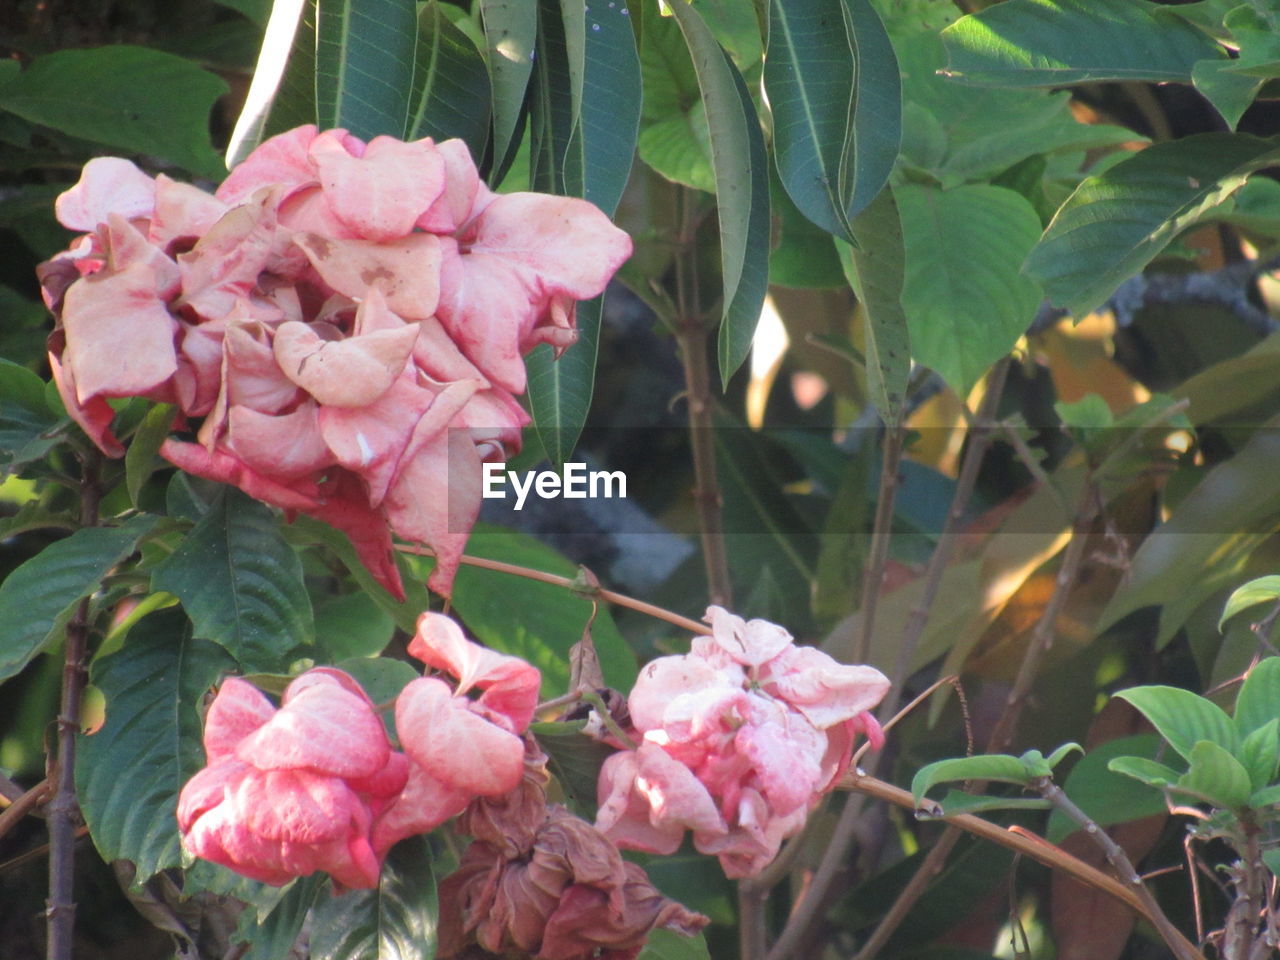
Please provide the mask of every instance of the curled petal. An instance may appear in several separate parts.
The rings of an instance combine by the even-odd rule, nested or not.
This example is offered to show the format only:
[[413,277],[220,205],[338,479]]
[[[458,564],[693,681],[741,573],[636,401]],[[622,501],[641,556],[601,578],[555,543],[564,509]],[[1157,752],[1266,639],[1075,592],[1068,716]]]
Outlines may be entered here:
[[374,850],[381,856],[401,839],[417,834],[429,832],[463,811],[475,795],[441,780],[420,764],[409,762],[406,784],[394,801],[381,814],[373,826],[372,839]]
[[766,691],[791,705],[820,729],[851,718],[876,706],[888,690],[891,682],[880,671],[870,666],[841,664],[823,652],[813,647],[793,647],[781,654],[761,671],[758,679]]
[[231,451],[251,469],[263,474],[269,474],[280,480],[289,480],[305,476],[335,463],[335,458],[324,442],[318,423],[316,403],[308,401],[287,414],[275,415],[260,413],[246,406],[231,406],[228,419],[228,445]]
[[[481,181],[469,149],[461,139],[453,138],[437,144],[435,150],[444,163],[444,188],[428,209],[417,219],[416,226],[428,232],[442,234],[452,233],[474,216],[479,214],[490,198],[494,196]],[[482,205],[476,210],[478,197]]]
[[708,790],[687,767],[671,757],[659,746],[646,742],[635,751],[622,752],[607,759],[601,770],[598,791],[600,800],[596,826],[620,846],[662,853],[674,853],[686,828],[713,834],[724,832],[727,828]]
[[114,157],[99,157],[86,162],[77,184],[60,195],[55,202],[55,215],[63,226],[73,230],[89,231],[107,220],[110,214],[117,214],[127,219],[146,218],[151,216],[155,202],[156,182],[129,161]]
[[444,682],[434,678],[418,678],[403,689],[396,702],[396,726],[404,750],[414,762],[422,766],[435,778],[474,795],[495,796],[511,791],[522,781],[524,748],[519,737],[473,712],[465,698],[456,698]]
[[[758,667],[772,659],[792,645],[793,638],[783,627],[763,620],[755,619],[748,622],[718,606],[710,606],[704,619],[712,625],[712,642],[737,662],[749,667]],[[699,638],[698,642],[706,644],[705,638]]]
[[338,341],[323,341],[308,324],[290,321],[280,325],[274,338],[274,352],[281,369],[288,378],[324,405],[357,408],[371,404],[388,390],[404,368],[417,337],[417,329],[407,325],[398,330],[383,330]]
[[336,216],[360,237],[380,242],[393,240],[410,234],[416,221],[440,194],[445,184],[445,164],[430,140],[406,143],[384,135],[370,141],[359,158],[332,140],[318,140],[311,145],[310,153],[324,191],[325,199]]
[[736,683],[723,672],[700,658],[678,655],[656,658],[642,669],[628,700],[628,709],[635,728],[642,733],[662,727],[667,709],[678,698],[685,694],[704,695],[710,690],[720,690],[726,693],[742,693],[741,682]]
[[79,401],[75,386],[74,373],[70,367],[64,367],[59,358],[52,351],[48,356],[54,382],[64,406],[71,417],[107,457],[117,458],[123,456],[126,450],[110,429],[115,415],[114,409],[101,397],[93,397],[83,404]]
[[353,825],[368,819],[368,813],[355,794],[339,779],[297,770],[282,769],[256,772],[241,779],[229,793],[228,800],[235,807],[240,821],[249,831],[266,840],[304,845],[337,839],[349,833]]
[[221,450],[210,452],[200,445],[168,439],[161,445],[160,454],[180,469],[198,476],[235,486],[255,498],[281,508],[310,512],[323,506],[315,496],[294,486],[285,485],[255,471],[237,457]]
[[175,239],[200,237],[209,231],[215,223],[225,215],[228,209],[226,204],[195,186],[174,180],[161,173],[156,177],[154,212],[149,223],[148,240],[164,249]]
[[237,677],[228,677],[221,686],[206,715],[203,741],[209,763],[232,756],[239,743],[265,724],[275,715],[276,709],[259,689],[247,681]]
[[378,583],[399,601],[403,602],[405,597],[402,580],[392,547],[391,535],[385,516],[369,503],[369,499],[358,477],[344,470],[330,470],[317,488],[318,503],[303,508],[303,512],[345,533],[352,543],[360,561]]
[[315,169],[307,150],[317,135],[317,126],[304,125],[270,138],[261,144],[242,162],[236,166],[218,188],[215,194],[218,199],[229,206],[237,205],[264,186],[301,184],[318,180]]
[[357,300],[365,298],[370,287],[380,283],[389,308],[403,318],[422,318],[435,314],[439,296],[441,258],[440,239],[432,234],[412,234],[400,240],[381,244],[363,240],[330,238],[316,233],[301,233],[295,239],[324,281],[335,291]]

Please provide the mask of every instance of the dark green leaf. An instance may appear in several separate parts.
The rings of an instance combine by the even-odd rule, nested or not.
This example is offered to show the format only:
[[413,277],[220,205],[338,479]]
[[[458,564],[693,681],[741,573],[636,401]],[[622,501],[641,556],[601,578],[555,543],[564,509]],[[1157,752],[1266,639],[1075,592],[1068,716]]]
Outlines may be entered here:
[[775,170],[770,179],[773,244],[769,256],[769,285],[796,288],[844,288],[846,284],[840,256],[829,233],[816,226],[797,209],[778,179]]
[[270,509],[228,486],[182,542],[176,551],[154,570],[151,589],[177,595],[193,621],[197,638],[215,641],[229,651],[246,672],[278,672],[286,668],[301,647],[312,642],[314,635],[313,611],[303,582],[301,560],[280,532],[279,521]]
[[406,130],[413,79],[417,32],[416,4],[411,0],[318,0],[315,73],[317,120],[321,129],[340,127],[365,140],[381,134],[402,139]]
[[525,97],[533,66],[537,28],[537,4],[528,0],[478,0],[489,52],[487,59],[493,100],[494,146],[491,182],[497,183],[501,181],[519,146]]
[[431,866],[432,855],[425,837],[413,837],[396,845],[389,853],[377,890],[358,890],[322,900],[315,908],[310,956],[315,960],[433,960],[435,955],[438,919],[436,880]]
[[995,361],[1007,354],[1032,321],[1042,298],[1038,284],[1019,273],[1019,265],[1035,245],[1041,229],[1038,215],[1026,199],[1011,190],[985,185],[972,185],[943,190],[921,185],[906,185],[895,190],[906,247],[906,278],[901,302],[909,323],[911,349],[917,361],[935,370],[959,396],[965,396]]
[[941,33],[951,59],[947,74],[963,82],[1004,86],[1058,86],[1103,80],[1142,80],[1154,82],[1190,82],[1192,65],[1206,58],[1226,59],[1226,52],[1207,36],[1170,12],[1144,0],[1009,0],[959,20]]
[[1234,590],[1227,600],[1218,623],[1219,631],[1222,631],[1227,621],[1245,609],[1265,603],[1273,604],[1280,600],[1280,575],[1270,575],[1257,578],[1246,583]]
[[1242,735],[1250,734],[1280,715],[1280,657],[1268,657],[1257,663],[1249,672],[1238,694],[1234,712],[1235,724]]
[[[233,141],[228,150],[227,165],[233,167],[244,159],[262,140],[300,126],[317,122],[316,91],[316,40],[317,0],[303,0],[294,8],[284,2],[274,4],[268,29],[245,110],[238,120]],[[287,46],[287,56],[278,79],[271,69],[282,48]]]
[[394,619],[366,592],[356,592],[326,599],[315,608],[315,643],[333,660],[351,657],[370,657],[382,652],[390,641],[395,629]]
[[981,780],[1012,783],[1027,786],[1032,776],[1025,762],[1020,758],[1007,755],[981,755],[969,757],[940,760],[922,767],[913,777],[911,791],[918,807],[930,788],[940,783],[971,780]]
[[560,468],[571,456],[589,412],[594,387],[603,300],[603,295],[578,304],[576,311],[577,341],[557,359],[550,345],[540,344],[525,359],[528,381],[529,403],[539,441],[554,467]]
[[245,909],[232,939],[248,945],[248,949],[243,955],[243,960],[288,960],[296,955],[293,949],[322,885],[321,876],[313,875],[295,881],[265,917],[259,917],[256,910]]
[[1240,738],[1233,721],[1215,704],[1185,689],[1155,685],[1135,688],[1118,692],[1115,696],[1125,700],[1138,709],[1179,754],[1190,762],[1194,746],[1200,741],[1209,741],[1230,752],[1234,752],[1238,747]]
[[84,528],[50,545],[12,571],[0,586],[0,681],[12,677],[38,654],[46,650],[63,636],[67,622],[80,600],[96,591],[102,578],[117,564],[132,552],[138,540],[152,528],[157,518],[153,516],[139,516],[118,527]]
[[122,45],[57,51],[37,58],[15,79],[0,89],[0,109],[76,137],[142,154],[161,157],[204,177],[220,178],[226,170],[209,141],[209,117],[214,101],[228,90],[222,79],[182,58],[148,48]]
[[901,97],[897,62],[881,21],[867,0],[771,0],[769,46],[763,74],[773,116],[775,158],[782,181],[795,204],[808,218],[829,232],[853,241],[850,222],[882,188],[897,156],[900,135]]
[[767,158],[756,112],[741,76],[692,6],[679,2],[669,7],[682,30],[691,55],[707,117],[715,181],[720,234],[723,298],[723,310],[718,341],[719,368],[724,386],[748,354],[767,288],[769,211]]
[[[1150,733],[1110,740],[1088,751],[1076,764],[1062,784],[1062,788],[1069,798],[1095,822],[1104,827],[1164,812],[1167,804],[1162,793],[1108,768],[1108,764],[1114,757],[1129,756],[1150,761],[1164,748],[1159,738]],[[1045,835],[1050,842],[1057,843],[1080,827],[1060,812],[1051,813]],[[1178,773],[1170,770],[1171,782],[1176,781]]]
[[488,72],[483,59],[471,40],[452,23],[439,2],[434,0],[422,7],[418,19],[419,33],[406,139],[414,140],[429,136],[439,141],[457,137],[465,141],[474,159],[483,159],[488,138],[491,98]]
[[1214,806],[1236,810],[1247,805],[1252,789],[1248,772],[1232,754],[1216,743],[1206,740],[1200,740],[1192,748],[1189,755],[1190,769],[1178,780],[1177,788],[1189,791],[1212,802]]
[[176,813],[179,790],[204,762],[199,708],[203,696],[220,677],[236,668],[233,660],[220,646],[191,638],[190,625],[180,611],[174,608],[147,616],[133,630],[125,647],[93,664],[92,681],[106,698],[106,721],[99,731],[80,740],[76,765],[77,796],[94,841],[105,860],[128,859],[137,865],[136,883],[144,881],[159,870],[180,865],[181,855]]
[[1085,180],[1064,204],[1025,261],[1024,272],[1041,283],[1048,298],[1080,317],[1102,304],[1124,280],[1141,270],[1177,236],[1241,187],[1251,173],[1280,159],[1280,143],[1242,134],[1211,133],[1154,145]]
[[584,721],[572,722],[545,722],[532,724],[531,731],[548,757],[548,767],[558,780],[566,795],[578,813],[591,820],[595,816],[598,777],[600,769],[606,759],[617,751],[606,744],[582,733]]
[[150,478],[155,468],[158,452],[173,423],[174,409],[173,405],[161,403],[155,406],[148,412],[132,437],[125,459],[127,487],[131,502],[137,507],[142,489]]

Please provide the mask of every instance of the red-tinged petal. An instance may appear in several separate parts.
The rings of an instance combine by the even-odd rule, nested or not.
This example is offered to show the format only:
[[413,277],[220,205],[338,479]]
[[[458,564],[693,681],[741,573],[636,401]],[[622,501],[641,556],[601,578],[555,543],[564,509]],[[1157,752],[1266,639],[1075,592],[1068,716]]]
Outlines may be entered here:
[[275,415],[263,414],[244,406],[233,406],[229,409],[227,444],[230,451],[254,471],[285,481],[302,477],[334,464],[336,460],[324,441],[319,428],[316,403],[307,401],[288,414]]
[[350,539],[359,559],[376,581],[398,600],[404,602],[405,596],[386,518],[381,511],[370,506],[367,494],[359,478],[346,470],[328,471],[325,481],[318,486],[319,504],[305,508],[303,512],[342,531]]
[[694,830],[714,832],[725,829],[725,824],[709,792],[688,768],[668,755],[661,747],[645,742],[636,750],[637,766],[636,789],[649,803],[651,821],[656,824],[675,822]]
[[416,763],[410,763],[407,781],[402,793],[376,820],[372,833],[374,850],[381,856],[397,842],[406,837],[431,831],[446,821],[462,812],[474,798],[474,794],[446,783],[433,776],[427,769]]
[[266,840],[308,845],[346,837],[363,822],[364,830],[370,826],[368,812],[356,795],[339,778],[322,776],[298,770],[274,770],[260,772],[244,777],[228,795],[228,804],[234,809],[236,817],[249,832]]
[[799,716],[793,714],[788,718],[746,724],[738,730],[734,742],[735,748],[750,760],[760,789],[775,813],[785,815],[807,806],[820,790],[822,776],[821,765],[828,742],[827,737]]
[[154,208],[156,185],[154,180],[129,161],[114,157],[99,157],[86,162],[77,184],[60,195],[55,202],[55,214],[60,224],[72,230],[91,231],[99,224],[105,222],[112,213],[131,219],[150,217]]
[[274,210],[261,200],[233,208],[207,231],[191,250],[177,256],[182,278],[183,297],[176,304],[189,307],[202,318],[212,320],[227,317],[237,301],[246,297],[252,292],[272,256],[275,243],[276,221]]
[[208,415],[215,405],[222,386],[221,382],[223,343],[226,327],[221,321],[195,325],[180,320],[177,346],[178,369],[174,377],[174,391],[180,410],[188,416],[196,417]]
[[224,369],[226,404],[248,407],[263,413],[278,413],[296,403],[300,396],[298,387],[284,375],[276,361],[271,340],[272,332],[268,325],[253,319],[238,319],[227,323],[224,344]]
[[219,763],[214,763],[197,772],[182,788],[178,800],[177,815],[180,831],[187,832],[198,819],[224,802],[227,789],[234,787],[244,776],[252,772],[252,768],[231,758]]
[[406,755],[393,750],[388,756],[387,762],[371,776],[362,778],[345,778],[349,787],[358,793],[368,796],[371,811],[376,815],[404,790],[408,779],[411,764]]
[[412,234],[400,240],[382,244],[364,240],[337,239],[314,233],[299,233],[295,239],[325,283],[335,291],[357,300],[366,298],[369,288],[380,282],[388,307],[401,317],[409,319],[425,318],[436,312],[440,288],[441,250],[440,239],[432,234]]
[[885,746],[885,732],[878,720],[870,711],[863,711],[852,721],[854,732],[861,733],[867,737],[872,749],[879,751]]
[[242,202],[262,187],[278,184],[300,184],[317,180],[315,168],[308,153],[308,147],[318,134],[315,125],[304,125],[270,138],[255,148],[245,160],[236,166],[217,189],[215,196],[230,207]]
[[227,205],[212,195],[192,185],[174,180],[161,173],[155,179],[155,202],[147,239],[164,249],[173,241],[182,238],[194,238],[202,236],[227,212]]
[[450,427],[465,429],[477,446],[487,444],[495,448],[495,455],[481,454],[483,460],[505,460],[519,452],[522,445],[522,428],[532,421],[530,416],[510,394],[499,388],[478,391],[458,414]]
[[694,833],[694,846],[702,853],[717,856],[727,877],[735,879],[758,875],[775,857],[783,840],[799,831],[803,826],[807,812],[802,809],[788,816],[774,816],[769,813],[766,801],[753,791],[746,791],[740,804],[737,818],[740,824],[725,834]]
[[417,329],[407,324],[397,330],[386,329],[338,341],[323,341],[307,324],[290,321],[280,325],[274,339],[274,352],[281,369],[288,378],[327,407],[366,408],[388,391],[404,369],[417,337]]
[[841,664],[814,647],[793,647],[780,655],[760,672],[759,681],[767,692],[789,703],[820,729],[850,719],[878,704],[889,689],[889,679],[871,666]]
[[362,833],[349,838],[340,856],[334,856],[323,866],[332,877],[339,892],[345,889],[377,889],[381,871],[381,861],[375,853],[368,837]]
[[93,397],[83,404],[79,401],[75,387],[74,373],[71,368],[63,366],[58,357],[51,352],[48,356],[54,381],[67,412],[106,456],[116,458],[123,456],[126,450],[111,431],[110,427],[116,413],[102,397]]
[[413,361],[420,371],[437,382],[448,382],[471,379],[483,381],[484,377],[479,370],[461,351],[450,335],[445,331],[438,318],[431,316],[418,322],[418,335],[413,352]]
[[408,143],[386,136],[379,136],[370,141],[359,158],[354,157],[337,142],[319,139],[311,145],[310,154],[316,166],[326,199],[334,214],[360,237],[380,242],[389,241],[408,235],[413,229],[415,220],[424,213],[444,188],[445,164],[430,140]]
[[161,249],[150,242],[131,222],[117,214],[109,214],[106,226],[100,230],[110,270],[118,272],[133,264],[144,264],[150,267],[153,275],[155,296],[163,300],[169,300],[178,292],[180,277],[178,266]]
[[203,741],[209,763],[232,757],[238,744],[273,718],[277,709],[259,689],[247,681],[237,677],[229,677],[223,682],[206,715]]
[[233,455],[220,449],[211,452],[200,445],[168,439],[161,445],[160,454],[182,470],[211,480],[236,486],[250,496],[272,505],[289,510],[312,512],[323,505],[314,497],[315,484],[306,484],[296,489],[255,472]]
[[666,710],[673,700],[685,694],[698,694],[710,688],[741,692],[741,684],[731,684],[722,672],[699,658],[681,655],[655,658],[642,669],[628,700],[628,709],[635,728],[642,733],[663,727]]
[[386,764],[390,751],[383,726],[363,692],[355,693],[326,673],[304,674],[291,685],[281,709],[269,720],[236,746],[237,758],[262,770],[306,770],[318,775],[360,778],[372,776]]
[[609,756],[601,767],[598,783],[598,805],[595,826],[619,847],[667,855],[674,853],[679,847],[685,831],[684,825],[671,821],[654,824],[649,817],[649,804],[646,798],[634,788],[639,766],[634,751],[623,751]]
[[136,262],[115,273],[101,272],[76,282],[65,293],[62,321],[66,331],[66,346],[60,362],[73,369],[77,394],[81,404],[96,396],[128,396],[148,393],[172,377],[178,367],[174,342],[178,327],[163,301],[157,297],[154,271],[146,264]]
[[446,615],[426,611],[419,618],[415,634],[408,646],[408,652],[433,668],[445,671],[458,679],[457,693],[461,696],[474,687],[485,691],[476,705],[504,718],[513,733],[523,733],[531,721],[540,689],[541,677],[538,669],[520,658],[496,652],[466,639],[457,623]]
[[472,712],[466,698],[455,698],[445,682],[434,678],[419,678],[409,683],[399,695],[396,705],[396,727],[404,750],[414,762],[421,765],[434,777],[458,789],[482,796],[497,796],[515,789],[522,779],[524,751],[520,738]]
[[427,210],[416,220],[416,226],[428,232],[443,234],[452,233],[473,217],[479,214],[495,194],[491,193],[480,179],[469,149],[462,140],[454,138],[437,144],[436,150],[444,165],[444,189]]
[[192,855],[220,864],[242,875],[258,881],[278,886],[286,884],[297,876],[284,868],[278,843],[266,840],[254,834],[236,819],[234,808],[224,802],[201,816],[189,826],[183,836],[183,846]]

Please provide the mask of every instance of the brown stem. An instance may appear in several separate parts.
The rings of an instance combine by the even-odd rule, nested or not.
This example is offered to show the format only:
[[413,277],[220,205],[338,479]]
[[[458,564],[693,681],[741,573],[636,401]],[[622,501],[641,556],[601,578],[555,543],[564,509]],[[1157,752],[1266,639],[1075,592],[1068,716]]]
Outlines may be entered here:
[[1179,960],[1203,960],[1202,955],[1185,938],[1169,919],[1144,883],[1124,851],[1107,832],[1100,827],[1057,786],[1049,776],[1032,780],[1032,787],[1062,813],[1075,823],[1101,848],[1116,874],[1142,905],[1144,913]]
[[899,472],[906,430],[903,425],[890,425],[886,427],[882,449],[876,513],[874,517],[869,554],[863,577],[860,610],[860,630],[855,647],[851,652],[851,663],[865,663],[868,658],[872,633],[874,629],[878,600],[883,587],[885,567],[888,557]]
[[[712,631],[709,625],[693,620],[661,607],[601,587],[592,587],[583,591],[615,605],[625,607],[665,621],[695,634],[708,634]],[[462,564],[514,575],[575,590],[581,590],[583,586],[579,580],[523,566],[485,558],[464,555],[459,559]],[[397,544],[395,548],[401,552],[421,556],[435,556],[434,552],[428,548],[401,544]]]
[[[61,687],[60,709],[57,720],[57,760],[53,777],[55,793],[47,808],[50,849],[49,896],[47,902],[47,960],[72,960],[75,907],[73,896],[74,876],[74,852],[79,813],[75,792],[74,772],[76,736],[79,730],[82,693],[85,681],[89,626],[89,600],[87,596],[80,603],[67,625]],[[98,486],[98,458],[91,453],[84,460],[81,487],[81,525],[87,527],[98,524],[98,506],[101,493]]]
[[0,838],[4,837],[8,832],[30,812],[46,800],[49,794],[50,782],[46,779],[20,795],[0,812]]

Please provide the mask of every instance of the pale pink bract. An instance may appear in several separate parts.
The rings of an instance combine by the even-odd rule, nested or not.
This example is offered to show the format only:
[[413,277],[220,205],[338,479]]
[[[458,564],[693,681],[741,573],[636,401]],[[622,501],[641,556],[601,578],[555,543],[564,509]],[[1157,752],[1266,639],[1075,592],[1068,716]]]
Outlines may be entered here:
[[573,343],[575,302],[598,295],[631,250],[631,240],[587,201],[532,193],[495,195],[484,185],[463,142],[375,138],[367,144],[344,131],[303,126],[263,142],[212,195],[162,175],[153,179],[122,158],[95,158],[55,206],[63,225],[86,233],[40,270],[46,302],[59,321],[49,347],[54,379],[70,414],[106,454],[120,457],[124,449],[111,430],[111,397],[141,396],[175,405],[179,429],[202,417],[196,442],[167,439],[161,454],[188,472],[233,485],[286,511],[307,513],[347,532],[367,569],[394,595],[404,597],[390,535],[429,545],[438,558],[430,586],[447,594],[480,505],[482,464],[518,453],[527,415],[514,397],[526,386],[522,356],[541,342],[560,350]]
[[643,669],[629,697],[628,708],[638,747],[608,757],[599,776],[597,825],[620,846],[658,853],[675,853],[688,829],[698,850],[718,857],[727,875],[737,877],[755,875],[774,858],[783,839],[799,831],[811,809],[848,766],[855,737],[863,733],[879,748],[884,739],[870,711],[888,691],[889,679],[872,667],[840,664],[818,649],[794,646],[789,632],[761,619],[747,622],[715,605],[706,612],[713,632],[694,639],[690,654],[657,658]]

